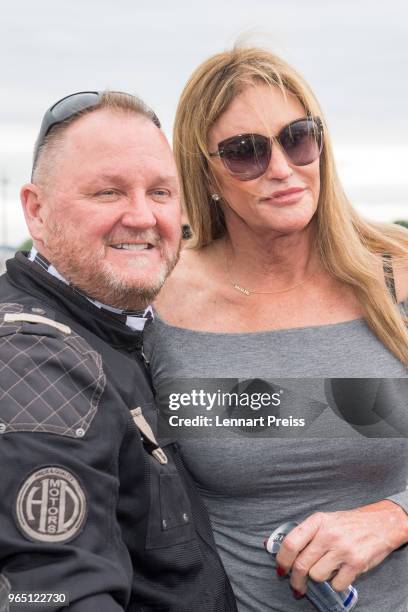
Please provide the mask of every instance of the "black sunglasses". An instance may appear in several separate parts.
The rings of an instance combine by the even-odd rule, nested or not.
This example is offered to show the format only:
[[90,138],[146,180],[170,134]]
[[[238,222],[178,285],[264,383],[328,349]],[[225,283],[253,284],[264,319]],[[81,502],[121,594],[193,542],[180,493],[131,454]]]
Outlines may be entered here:
[[39,152],[49,131],[56,125],[73,117],[80,112],[96,106],[100,100],[101,92],[93,91],[85,91],[71,94],[59,100],[50,107],[44,115],[41,125],[39,134],[35,145],[33,161],[33,168],[35,167]]
[[277,136],[272,139],[259,134],[241,134],[227,138],[218,144],[218,150],[213,153],[209,153],[210,157],[219,156],[227,170],[236,178],[243,181],[253,180],[265,173],[270,163],[272,152],[272,141],[277,142],[290,163],[296,166],[304,166],[310,164],[318,158],[323,148],[323,125],[320,117],[306,117],[292,122],[284,127]]

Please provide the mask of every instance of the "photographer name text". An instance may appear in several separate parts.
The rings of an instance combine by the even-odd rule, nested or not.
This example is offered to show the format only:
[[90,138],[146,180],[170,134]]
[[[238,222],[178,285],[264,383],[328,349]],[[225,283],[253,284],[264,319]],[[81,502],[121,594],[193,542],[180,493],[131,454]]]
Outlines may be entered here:
[[191,427],[195,428],[208,427],[294,427],[304,427],[306,423],[304,418],[295,418],[291,416],[284,418],[280,418],[273,415],[253,417],[244,418],[236,417],[222,417],[218,415],[211,417],[202,415],[198,415],[190,418],[180,417],[177,415],[171,415],[168,419],[169,425],[173,427]]

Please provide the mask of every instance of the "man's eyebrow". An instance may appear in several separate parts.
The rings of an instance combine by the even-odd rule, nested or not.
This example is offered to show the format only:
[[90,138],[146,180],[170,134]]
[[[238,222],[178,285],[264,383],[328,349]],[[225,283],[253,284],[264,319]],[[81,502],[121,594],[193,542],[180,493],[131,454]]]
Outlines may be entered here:
[[150,182],[155,183],[170,183],[176,186],[178,185],[178,181],[174,175],[158,175]]
[[119,174],[111,173],[104,173],[94,177],[94,178],[93,182],[108,181],[112,181],[118,183],[122,183],[126,181],[127,180],[125,176]]
[[[177,178],[173,175],[159,175],[155,176],[153,175],[152,179],[148,181],[152,186],[163,183],[164,184],[170,184],[174,186],[174,187],[178,187],[178,182]],[[118,183],[128,183],[132,180],[127,176],[122,175],[113,173],[104,173],[100,175],[94,180],[98,181],[112,181]]]

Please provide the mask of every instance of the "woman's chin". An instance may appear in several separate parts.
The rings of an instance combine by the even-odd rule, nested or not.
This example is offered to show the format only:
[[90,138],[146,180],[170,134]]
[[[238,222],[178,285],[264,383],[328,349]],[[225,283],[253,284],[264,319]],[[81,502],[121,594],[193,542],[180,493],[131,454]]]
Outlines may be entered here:
[[264,219],[257,227],[257,231],[263,233],[270,233],[274,232],[278,234],[290,234],[302,231],[309,227],[314,217],[314,214],[307,213],[309,214],[300,214],[289,216],[285,218]]

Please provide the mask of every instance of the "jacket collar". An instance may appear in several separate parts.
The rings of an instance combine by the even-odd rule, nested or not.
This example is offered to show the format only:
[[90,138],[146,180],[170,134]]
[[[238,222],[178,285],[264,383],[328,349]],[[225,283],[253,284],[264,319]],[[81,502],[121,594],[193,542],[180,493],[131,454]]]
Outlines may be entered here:
[[13,259],[8,260],[6,264],[9,278],[13,284],[41,300],[45,300],[56,312],[73,319],[85,328],[107,342],[113,347],[130,353],[135,350],[142,351],[143,331],[135,330],[126,325],[126,315],[115,313],[97,306],[72,286],[68,285],[66,281],[52,275],[37,263],[28,259],[26,253],[18,252]]
[[[135,310],[131,311],[121,310],[104,304],[87,295],[77,288],[75,288],[76,293],[82,295],[99,308],[118,315],[122,315],[121,320],[129,327],[134,330],[142,331],[144,329],[145,325],[150,323],[154,317],[152,307],[150,306],[142,310]],[[51,275],[62,281],[67,285],[71,285],[68,280],[64,278],[54,266],[33,246],[28,256],[29,261],[34,262]]]

